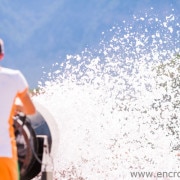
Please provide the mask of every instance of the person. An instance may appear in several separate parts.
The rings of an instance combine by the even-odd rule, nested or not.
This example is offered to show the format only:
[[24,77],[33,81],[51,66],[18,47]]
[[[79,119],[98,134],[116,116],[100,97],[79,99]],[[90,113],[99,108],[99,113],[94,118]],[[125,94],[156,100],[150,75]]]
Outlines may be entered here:
[[[13,123],[13,117],[15,114],[16,109],[15,100],[18,97],[21,101],[23,105],[23,110],[25,114],[34,114],[36,111],[35,107],[28,92],[28,84],[25,78],[22,73],[18,70],[15,70],[3,67],[0,67],[0,123],[0,180],[19,180],[18,163],[17,150],[14,132]],[[4,57],[4,44],[2,39],[0,39],[0,59],[1,61]]]

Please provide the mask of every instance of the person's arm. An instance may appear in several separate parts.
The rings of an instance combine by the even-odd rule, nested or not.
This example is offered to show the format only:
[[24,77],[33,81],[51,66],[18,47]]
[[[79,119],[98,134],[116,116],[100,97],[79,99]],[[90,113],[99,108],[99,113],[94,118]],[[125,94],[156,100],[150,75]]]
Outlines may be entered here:
[[28,115],[33,114],[36,112],[35,106],[34,105],[29,94],[27,89],[23,92],[18,94],[18,96],[20,99],[23,105],[23,112]]

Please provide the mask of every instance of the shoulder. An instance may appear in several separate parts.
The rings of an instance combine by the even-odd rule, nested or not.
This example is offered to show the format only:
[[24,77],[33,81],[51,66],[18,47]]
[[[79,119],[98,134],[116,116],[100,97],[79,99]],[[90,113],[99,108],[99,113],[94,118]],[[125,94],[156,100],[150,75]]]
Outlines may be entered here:
[[8,68],[4,68],[4,67],[0,69],[0,74],[2,79],[2,76],[4,80],[5,79],[16,82],[26,82],[26,80],[22,73],[18,70]]
[[24,90],[24,89],[28,87],[28,84],[23,74],[18,70],[11,69],[9,68],[4,68],[4,67],[0,69],[0,80],[1,80],[10,86],[13,87],[17,88],[17,89],[19,92]]
[[12,76],[19,76],[20,75],[21,77],[22,73],[18,70],[7,68],[2,67],[1,69],[1,73],[4,74]]
[[1,67],[1,72],[12,74],[15,74],[19,72],[19,70],[12,69],[3,67]]

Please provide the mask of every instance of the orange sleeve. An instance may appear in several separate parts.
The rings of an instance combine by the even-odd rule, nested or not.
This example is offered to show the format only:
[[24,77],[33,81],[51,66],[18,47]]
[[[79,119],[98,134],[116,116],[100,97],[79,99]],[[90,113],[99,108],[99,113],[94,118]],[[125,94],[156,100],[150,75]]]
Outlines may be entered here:
[[17,98],[18,96],[23,104],[23,110],[25,114],[34,114],[36,110],[35,109],[34,105],[29,95],[27,87],[23,92],[17,94]]

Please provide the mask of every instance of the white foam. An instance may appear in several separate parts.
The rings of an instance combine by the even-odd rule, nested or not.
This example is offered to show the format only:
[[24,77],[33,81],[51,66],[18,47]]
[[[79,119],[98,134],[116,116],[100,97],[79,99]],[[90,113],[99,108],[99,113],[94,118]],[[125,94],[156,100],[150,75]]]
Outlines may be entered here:
[[[54,77],[46,82],[44,86],[40,84],[43,93],[34,98],[50,110],[59,125],[60,133],[60,143],[57,157],[55,160],[55,176],[60,179],[80,179],[97,180],[101,179],[105,180],[128,179],[130,176],[130,171],[178,171],[180,167],[178,159],[172,149],[175,144],[176,146],[179,126],[179,121],[171,121],[173,115],[179,117],[179,108],[173,108],[173,103],[176,101],[175,92],[170,88],[172,80],[169,75],[164,75],[157,77],[157,72],[153,68],[157,67],[161,62],[172,58],[175,50],[162,48],[164,41],[164,33],[170,37],[166,40],[170,47],[176,47],[177,42],[171,41],[172,23],[176,24],[176,20],[173,15],[167,16],[167,22],[159,23],[159,19],[155,17],[140,18],[143,22],[146,21],[147,25],[152,22],[156,23],[159,27],[153,35],[144,30],[144,35],[138,31],[135,31],[131,26],[127,26],[128,33],[123,34],[119,31],[119,27],[113,27],[112,38],[108,41],[102,41],[97,49],[93,50],[85,49],[82,53],[75,56],[71,55],[67,55],[67,60],[55,71],[48,74]],[[175,71],[179,65],[178,62],[173,67],[169,67],[169,72],[174,72],[174,75],[178,76],[178,72]],[[168,81],[168,88],[157,87],[157,83]],[[172,134],[170,128],[170,121],[175,127],[176,133]],[[172,98],[168,101],[163,99],[165,93]],[[171,26],[168,26],[168,21],[171,21]],[[152,35],[152,42],[150,41]]]

